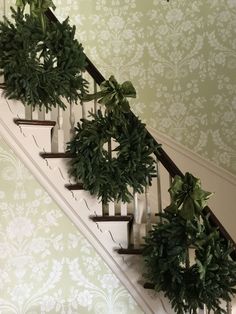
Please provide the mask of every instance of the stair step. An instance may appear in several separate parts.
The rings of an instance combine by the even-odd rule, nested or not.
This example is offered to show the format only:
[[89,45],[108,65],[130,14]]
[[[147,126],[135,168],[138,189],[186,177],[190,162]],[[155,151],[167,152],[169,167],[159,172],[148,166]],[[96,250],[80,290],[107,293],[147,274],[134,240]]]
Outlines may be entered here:
[[151,289],[149,290],[153,289],[151,290],[155,289],[155,285],[151,283],[147,283],[149,282],[146,283],[142,286],[146,289]]
[[133,215],[129,215],[125,216],[118,215],[112,216],[104,215],[102,216],[90,216],[90,219],[94,221],[95,222],[108,222],[121,221],[125,221],[132,222],[134,218]]
[[65,153],[40,153],[40,156],[45,159],[54,158],[72,158],[76,157],[76,155],[71,153],[67,153],[69,152]]
[[71,184],[65,185],[66,188],[71,191],[78,190],[84,190],[83,185],[83,183],[77,183],[75,184]]
[[115,250],[118,254],[131,255],[142,255],[143,249],[144,248],[136,248],[131,246],[127,248],[120,248]]
[[50,126],[54,127],[56,124],[56,122],[55,121],[47,120],[36,120],[20,119],[14,119],[14,122],[18,125],[24,125],[35,126],[33,125],[42,126]]

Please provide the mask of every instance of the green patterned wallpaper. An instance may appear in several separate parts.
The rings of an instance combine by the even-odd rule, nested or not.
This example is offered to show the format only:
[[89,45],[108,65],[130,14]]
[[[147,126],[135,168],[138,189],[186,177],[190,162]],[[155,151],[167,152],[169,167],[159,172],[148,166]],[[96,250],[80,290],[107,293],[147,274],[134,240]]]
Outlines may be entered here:
[[78,37],[83,43],[88,55],[106,77],[113,73],[121,82],[129,78],[134,84],[138,93],[138,97],[133,106],[135,112],[141,116],[148,125],[164,133],[206,158],[236,174],[236,0],[172,0],[168,3],[164,0],[56,0],[57,7],[56,15],[64,18],[69,15],[72,23],[76,24]]
[[48,313],[73,314],[95,313],[100,314],[139,314],[143,313],[130,295],[88,242],[62,212],[48,194],[39,184],[0,137],[0,314],[44,314]]

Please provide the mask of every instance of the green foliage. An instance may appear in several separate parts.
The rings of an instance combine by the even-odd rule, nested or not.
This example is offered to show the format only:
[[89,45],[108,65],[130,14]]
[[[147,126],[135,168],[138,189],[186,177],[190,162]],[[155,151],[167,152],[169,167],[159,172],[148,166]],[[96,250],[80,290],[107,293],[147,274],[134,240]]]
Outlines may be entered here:
[[[202,191],[199,180],[187,173],[184,178],[176,178],[170,190],[172,204],[160,215],[164,221],[157,225],[151,230],[146,238],[146,242],[144,252],[146,271],[145,277],[154,284],[157,291],[163,291],[166,297],[168,297],[174,310],[178,314],[190,313],[196,314],[198,309],[206,305],[207,309],[211,310],[215,313],[227,313],[220,305],[221,300],[230,301],[233,295],[236,291],[236,262],[231,259],[230,254],[233,249],[231,244],[221,238],[218,230],[210,225],[208,218],[202,215],[202,207],[205,202],[205,199],[209,197],[209,193]],[[182,214],[182,210],[180,208],[183,204],[185,199],[190,197],[194,204],[198,204],[197,208],[192,209],[192,204],[188,202],[191,215]],[[189,248],[192,253],[193,259],[189,266]],[[173,208],[177,206],[178,210],[170,210],[171,206]]]
[[85,56],[82,47],[74,37],[75,33],[75,27],[70,26],[67,19],[62,23],[49,23],[46,32],[44,32],[38,19],[30,15],[25,15],[19,10],[17,12],[12,9],[14,22],[13,23],[6,19],[4,22],[0,22],[0,69],[3,69],[0,75],[4,75],[5,83],[5,94],[7,98],[20,100],[25,104],[33,106],[45,107],[49,111],[53,105],[55,107],[58,105],[64,109],[65,107],[62,98],[70,102],[77,102],[85,91],[86,87],[86,82],[82,77],[81,73],[85,68]]
[[[121,114],[119,112],[119,120],[114,112],[110,112],[105,115],[98,111],[97,115],[92,115],[93,120],[83,120],[78,125],[74,139],[69,143],[68,148],[71,153],[76,154],[76,158],[71,161],[70,173],[77,181],[82,180],[85,189],[89,191],[93,195],[97,195],[105,203],[116,200],[121,200],[124,202],[128,202],[132,196],[130,192],[130,188],[139,193],[143,192],[143,187],[151,184],[152,176],[155,172],[154,160],[151,154],[155,151],[154,144],[148,136],[144,125],[138,118],[133,115],[123,113],[123,118],[120,120]],[[115,157],[104,149],[104,144],[109,142],[112,138],[118,143],[118,147],[114,151],[118,154]]]

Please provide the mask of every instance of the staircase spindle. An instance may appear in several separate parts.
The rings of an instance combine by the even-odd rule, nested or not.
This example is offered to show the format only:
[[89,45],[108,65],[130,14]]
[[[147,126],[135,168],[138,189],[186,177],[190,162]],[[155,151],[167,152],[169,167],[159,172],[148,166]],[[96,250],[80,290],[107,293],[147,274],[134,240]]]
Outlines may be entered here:
[[[94,113],[96,114],[98,110],[97,101],[96,97],[94,100]],[[97,84],[95,80],[93,80],[94,84],[94,92],[96,95],[97,91]]]
[[86,119],[86,111],[85,104],[82,99],[80,102],[82,109],[82,119]]
[[58,129],[57,133],[58,137],[58,152],[63,152],[65,151],[64,138],[63,119],[64,121],[63,116],[63,109],[60,107],[58,107],[58,117],[57,119]]
[[121,202],[120,207],[121,216],[127,216],[127,211],[128,213],[127,208],[127,203],[125,203]]
[[34,110],[31,106],[31,112],[32,120],[39,120],[40,118],[39,117],[39,113],[40,111],[37,106],[36,108],[35,106]]
[[45,107],[43,109],[43,116],[44,120],[51,120],[52,112],[53,111],[49,110],[47,111]]
[[34,119],[33,118],[33,113],[32,106],[25,105],[25,119],[30,120]]
[[227,314],[232,314],[232,305],[230,301],[228,301],[226,305],[226,308]]
[[113,202],[109,202],[108,207],[109,212],[109,216],[115,216],[115,203]]
[[158,159],[156,163],[157,181],[157,196],[158,200],[157,205],[159,215],[161,212],[162,214],[162,203],[161,186],[160,169],[159,170],[160,166],[160,163]]
[[133,196],[134,208],[134,215],[133,232],[133,243],[134,247],[139,247],[140,245],[140,229],[139,218],[140,214],[139,216],[138,199],[138,194],[136,193],[135,192]]
[[151,208],[149,198],[149,188],[147,184],[145,187],[145,202],[146,218],[146,225],[147,233],[150,229],[151,231]]
[[75,132],[75,105],[72,101],[70,104],[70,114],[69,118],[70,124],[70,138],[71,140],[74,136]]
[[[173,180],[173,176],[172,178],[171,174],[169,174],[169,187],[171,187]],[[171,202],[171,198],[170,196],[170,200]]]
[[207,314],[207,311],[205,305],[203,309],[198,309],[198,314]]

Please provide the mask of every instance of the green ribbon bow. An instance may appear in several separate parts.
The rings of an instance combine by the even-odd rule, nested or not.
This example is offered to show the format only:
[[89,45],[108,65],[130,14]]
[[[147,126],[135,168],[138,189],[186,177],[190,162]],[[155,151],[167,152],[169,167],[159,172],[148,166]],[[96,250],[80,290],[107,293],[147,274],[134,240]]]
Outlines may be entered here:
[[84,95],[83,100],[85,101],[98,100],[98,104],[99,103],[106,106],[107,111],[114,111],[118,109],[119,110],[123,112],[129,112],[130,108],[130,106],[127,97],[134,98],[136,97],[136,91],[131,82],[127,81],[120,85],[116,80],[114,76],[111,76],[109,79],[101,83],[100,87],[101,89],[102,90],[94,94]]
[[206,206],[207,202],[206,202],[213,193],[205,191],[201,188],[201,184],[200,179],[196,178],[192,175],[190,173],[186,173],[184,177],[176,176],[175,177],[169,191],[171,199],[171,204],[166,209],[167,211],[176,212],[180,211],[180,215],[187,220],[192,220],[195,215],[199,216],[202,209]]

